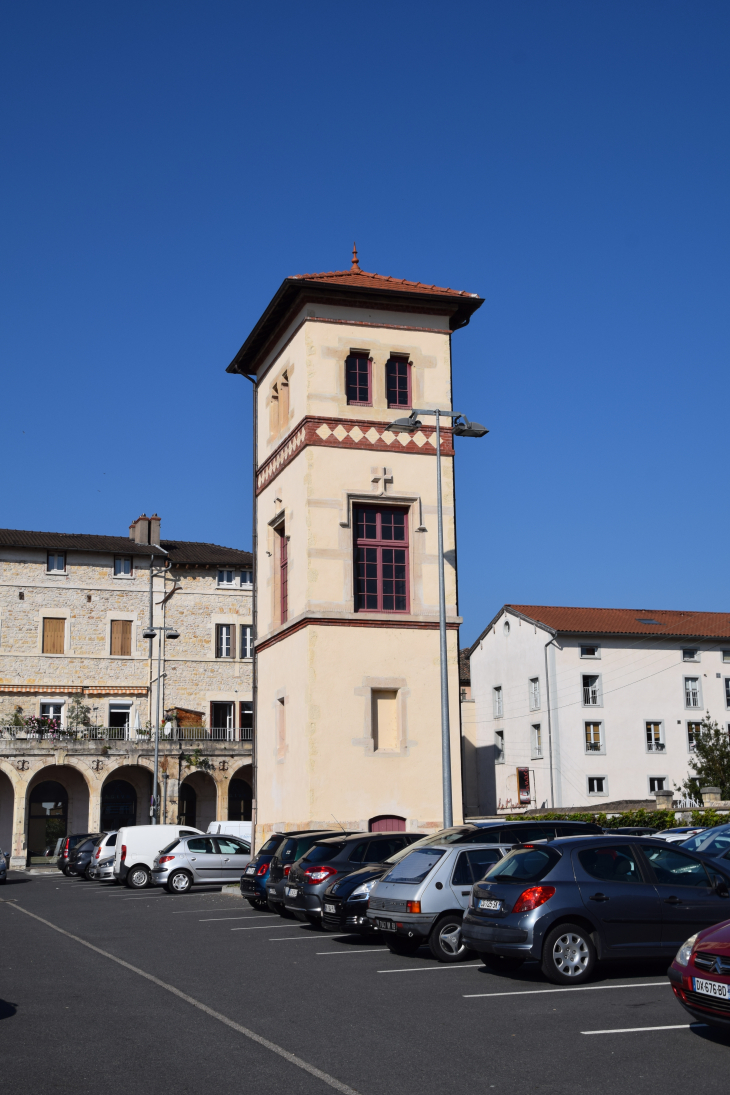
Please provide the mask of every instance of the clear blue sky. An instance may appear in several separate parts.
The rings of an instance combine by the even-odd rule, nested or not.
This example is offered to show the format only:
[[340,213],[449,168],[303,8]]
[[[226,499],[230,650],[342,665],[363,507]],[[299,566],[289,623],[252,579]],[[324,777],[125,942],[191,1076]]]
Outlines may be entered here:
[[470,642],[503,602],[730,610],[728,591],[728,258],[730,5],[710,0],[506,0],[499,2],[242,3],[236,2],[53,3],[24,0],[0,11],[2,286],[2,526],[122,534],[141,510],[160,512],[167,537],[250,546],[250,389],[224,369],[285,275],[343,268],[355,237],[364,269],[480,292],[487,302],[453,342],[455,402],[492,431],[486,440],[458,442],[457,478],[462,644]]

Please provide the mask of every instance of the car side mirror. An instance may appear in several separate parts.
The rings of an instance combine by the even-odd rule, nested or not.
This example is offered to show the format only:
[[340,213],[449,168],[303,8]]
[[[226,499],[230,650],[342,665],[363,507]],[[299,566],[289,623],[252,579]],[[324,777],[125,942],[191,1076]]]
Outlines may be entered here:
[[722,877],[715,875],[713,879],[713,888],[720,898],[730,898],[730,890],[726,881]]

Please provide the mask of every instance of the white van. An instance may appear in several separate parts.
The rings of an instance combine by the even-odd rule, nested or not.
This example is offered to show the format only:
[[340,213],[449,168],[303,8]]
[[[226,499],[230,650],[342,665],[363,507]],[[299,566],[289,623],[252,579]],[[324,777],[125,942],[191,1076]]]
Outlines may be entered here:
[[172,825],[140,825],[123,827],[118,832],[115,851],[113,875],[116,882],[125,882],[129,888],[143,888],[151,884],[151,869],[153,861],[162,849],[181,836],[192,836],[200,834],[200,830],[188,826]]
[[213,834],[225,834],[238,837],[248,843],[250,848],[252,831],[252,821],[216,821],[209,824],[208,833]]

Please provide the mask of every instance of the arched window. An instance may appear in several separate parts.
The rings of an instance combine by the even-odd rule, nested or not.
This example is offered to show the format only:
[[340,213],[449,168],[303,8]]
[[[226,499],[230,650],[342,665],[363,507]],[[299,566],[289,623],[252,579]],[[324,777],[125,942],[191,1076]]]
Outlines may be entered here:
[[228,821],[252,821],[252,791],[250,786],[244,779],[230,779],[228,798]]
[[368,828],[370,832],[393,831],[405,831],[406,827],[406,819],[396,815],[379,815],[370,819],[368,823]]

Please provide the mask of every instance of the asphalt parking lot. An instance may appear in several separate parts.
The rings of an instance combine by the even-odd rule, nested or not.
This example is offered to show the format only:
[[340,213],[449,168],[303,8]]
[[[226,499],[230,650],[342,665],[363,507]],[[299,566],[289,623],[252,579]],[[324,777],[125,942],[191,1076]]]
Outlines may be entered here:
[[358,937],[330,935],[252,908],[239,897],[212,888],[174,897],[159,889],[137,893],[113,884],[13,873],[0,892],[0,1080],[8,1093],[142,1093],[180,1095],[206,1088],[306,1095],[334,1090],[366,1095],[419,1095],[460,1090],[495,1093],[527,1089],[548,1093],[672,1093],[699,1086],[708,1091],[724,1091],[730,1059],[730,1036],[693,1024],[672,997],[663,962],[601,967],[589,986],[565,990],[548,984],[534,965],[501,977],[490,973],[478,962],[439,966],[425,949],[415,959],[393,956],[381,942],[364,943]]

